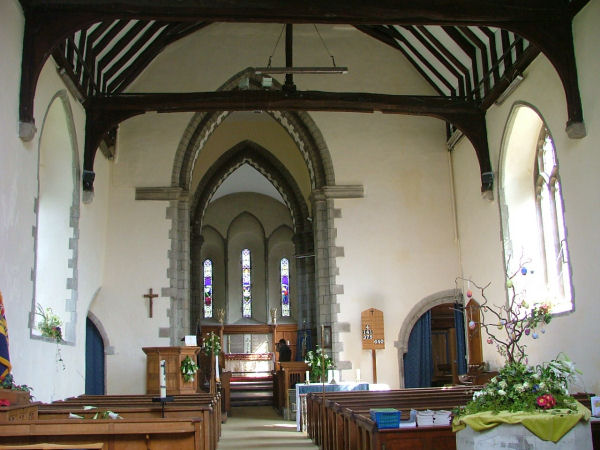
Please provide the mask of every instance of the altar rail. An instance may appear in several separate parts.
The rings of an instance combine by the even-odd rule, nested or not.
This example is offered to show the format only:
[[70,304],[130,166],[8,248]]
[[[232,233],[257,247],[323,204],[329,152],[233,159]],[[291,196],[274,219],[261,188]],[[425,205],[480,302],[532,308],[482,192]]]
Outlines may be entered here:
[[357,391],[326,393],[323,404],[323,393],[312,393],[307,395],[307,416],[309,437],[324,449],[365,450],[378,450],[386,448],[396,448],[400,439],[411,446],[402,448],[444,449],[455,449],[454,435],[449,427],[433,427],[409,429],[378,430],[376,425],[370,418],[369,412],[371,408],[394,408],[400,410],[406,416],[411,409],[451,409],[466,404],[472,397],[474,390],[480,390],[480,386],[458,386],[450,388],[427,388],[386,391]]

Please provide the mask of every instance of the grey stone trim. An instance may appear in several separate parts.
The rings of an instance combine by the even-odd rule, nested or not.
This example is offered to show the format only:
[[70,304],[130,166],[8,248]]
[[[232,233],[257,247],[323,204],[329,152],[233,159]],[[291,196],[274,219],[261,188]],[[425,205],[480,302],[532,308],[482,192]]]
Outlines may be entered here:
[[398,349],[399,375],[400,383],[400,387],[404,388],[404,369],[403,365],[404,355],[408,349],[408,341],[412,330],[415,324],[422,315],[434,307],[446,303],[462,302],[462,294],[460,290],[456,289],[450,289],[435,293],[424,298],[416,304],[413,307],[407,315],[402,325],[398,335],[398,340],[394,342],[394,346]]
[[[313,191],[312,195],[315,196],[315,200],[331,199],[338,198],[338,199],[345,198],[364,198],[364,189],[363,185],[327,185],[316,191]],[[335,212],[332,213],[335,215]]]
[[[76,344],[76,334],[77,316],[76,309],[78,298],[78,252],[80,205],[81,197],[80,193],[81,179],[81,174],[78,143],[72,110],[66,90],[59,90],[48,104],[44,123],[50,108],[54,102],[60,100],[65,111],[66,123],[70,141],[72,154],[71,165],[71,173],[73,181],[73,187],[69,221],[72,234],[67,243],[68,248],[73,252],[67,262],[72,272],[71,276],[65,280],[67,288],[71,291],[71,298],[65,299],[65,311],[71,313],[68,321],[65,316],[64,331],[64,340],[69,344]],[[35,256],[32,271],[33,293],[30,318],[30,337],[34,339],[33,329],[36,325],[35,321],[36,299],[36,284],[37,262],[38,242],[37,235],[39,219],[39,200],[40,196],[39,187],[39,143],[38,146],[38,191],[37,196],[34,200],[34,210],[36,217],[36,223],[32,230],[34,234],[34,248]],[[26,124],[20,123],[20,136],[25,140],[32,138],[36,131],[34,124]],[[26,133],[33,132],[28,139],[21,134],[24,129]]]
[[188,191],[179,187],[173,187],[170,186],[166,187],[136,187],[135,194],[135,200],[173,200],[186,199],[188,195]]

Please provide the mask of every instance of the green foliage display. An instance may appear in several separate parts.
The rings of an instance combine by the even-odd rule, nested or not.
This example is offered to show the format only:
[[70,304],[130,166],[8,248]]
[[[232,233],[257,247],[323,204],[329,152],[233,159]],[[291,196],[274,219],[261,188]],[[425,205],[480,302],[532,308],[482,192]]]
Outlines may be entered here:
[[471,402],[455,412],[461,415],[472,414],[485,411],[491,411],[497,413],[501,411],[515,412],[520,411],[536,411],[557,408],[575,411],[577,407],[576,400],[569,395],[568,384],[578,372],[573,364],[564,354],[559,354],[557,358],[549,362],[533,367],[529,367],[519,362],[508,362],[500,371],[482,390],[475,393]]
[[323,377],[327,372],[328,369],[332,369],[334,366],[332,359],[324,352],[324,350],[317,345],[315,351],[310,350],[306,354],[305,358],[305,362],[309,365],[310,369],[310,382],[316,382],[323,381]]
[[4,379],[0,381],[0,388],[3,389],[18,390],[27,392],[31,392],[33,388],[27,385],[17,385],[14,381],[13,375],[9,373]]
[[204,339],[203,342],[202,349],[205,354],[209,356],[215,354],[213,355],[218,355],[221,349],[221,345],[219,336],[217,336],[214,332],[210,332],[209,336]]
[[43,337],[47,337],[52,339],[58,342],[62,342],[62,328],[61,330],[62,323],[61,319],[56,315],[50,307],[44,309],[38,304],[36,308],[36,313],[34,313],[42,318],[37,324],[38,327]]
[[198,370],[198,365],[189,357],[191,356],[187,356],[181,363],[180,369],[182,374],[182,376],[185,382],[189,382],[194,381],[194,377]]

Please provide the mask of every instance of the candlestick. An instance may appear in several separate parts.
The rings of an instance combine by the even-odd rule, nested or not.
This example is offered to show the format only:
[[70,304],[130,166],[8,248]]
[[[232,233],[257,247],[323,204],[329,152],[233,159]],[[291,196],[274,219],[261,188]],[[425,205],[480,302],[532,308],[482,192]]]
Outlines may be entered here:
[[166,395],[166,360],[161,360],[160,363],[160,397],[165,399]]
[[218,354],[216,354],[215,357],[215,371],[216,369],[215,380],[216,382],[220,382],[219,364],[218,359]]
[[356,369],[356,382],[359,383],[360,383],[360,369]]
[[305,378],[306,384],[309,384],[310,382],[310,376],[309,371],[306,371]]

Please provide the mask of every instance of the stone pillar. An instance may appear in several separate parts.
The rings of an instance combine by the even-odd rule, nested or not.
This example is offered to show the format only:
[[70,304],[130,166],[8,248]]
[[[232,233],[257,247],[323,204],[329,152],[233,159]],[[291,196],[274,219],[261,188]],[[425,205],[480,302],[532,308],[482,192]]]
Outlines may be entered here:
[[171,201],[167,211],[167,217],[173,221],[170,233],[171,243],[171,249],[169,253],[169,263],[168,275],[170,282],[170,288],[162,294],[171,298],[170,319],[170,345],[174,346],[178,345],[181,338],[192,331],[190,327],[190,219],[189,211],[190,207],[189,200],[187,195]]

